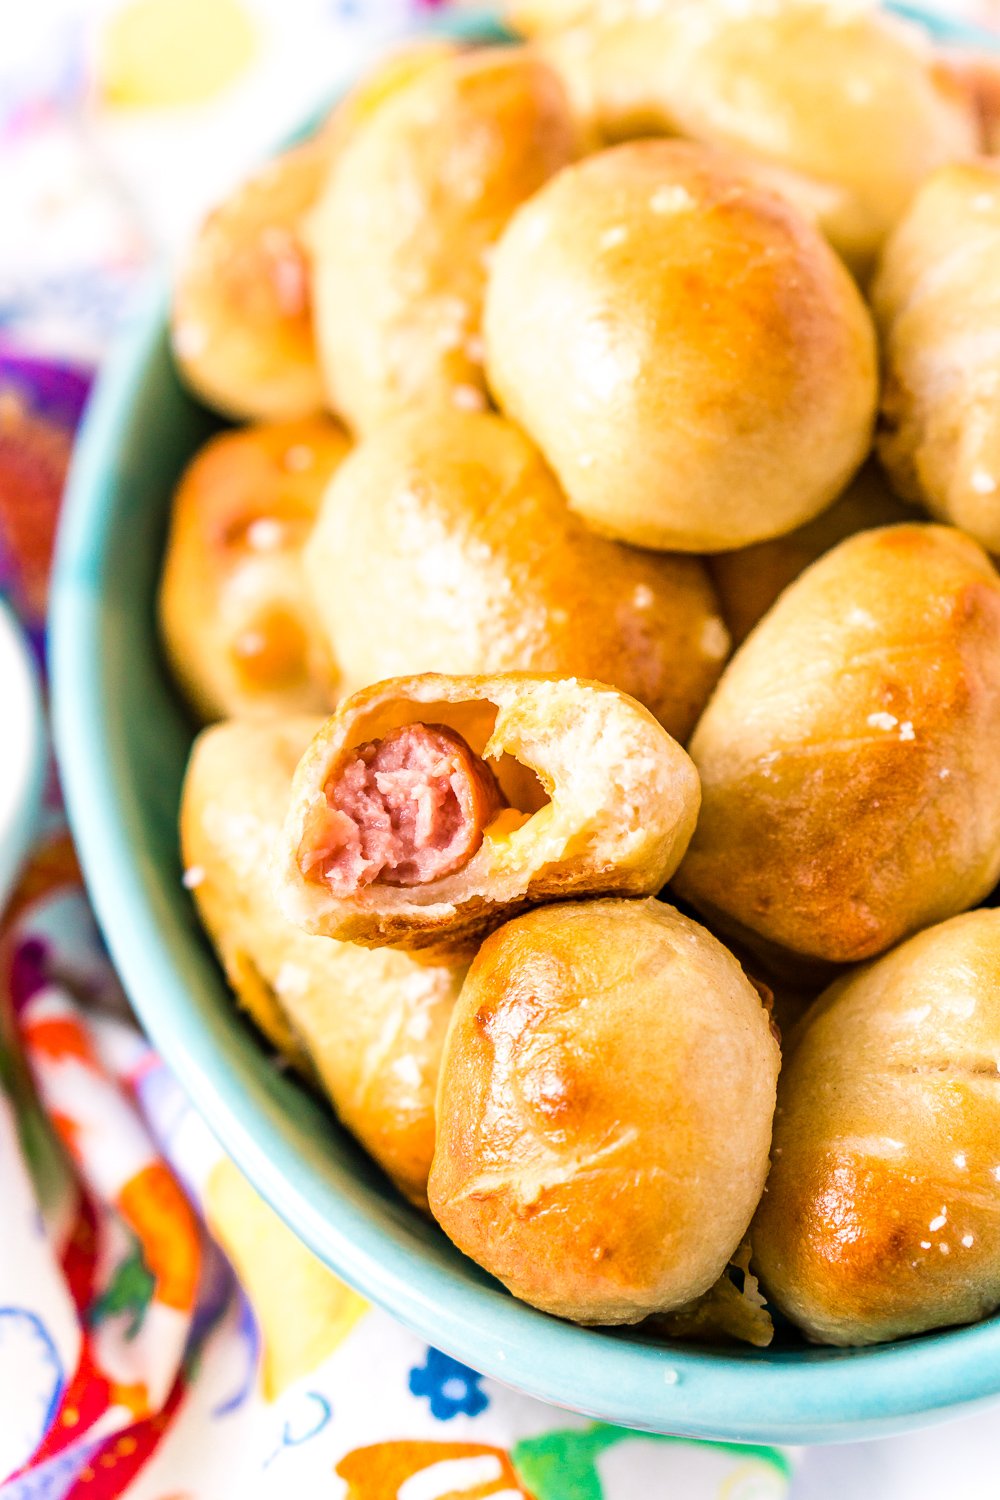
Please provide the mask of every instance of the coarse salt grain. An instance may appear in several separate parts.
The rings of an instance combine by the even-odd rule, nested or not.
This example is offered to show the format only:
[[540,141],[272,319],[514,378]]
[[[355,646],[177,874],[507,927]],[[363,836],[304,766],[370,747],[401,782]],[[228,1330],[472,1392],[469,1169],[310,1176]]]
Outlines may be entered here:
[[690,193],[682,186],[678,184],[662,186],[652,194],[649,200],[649,207],[655,214],[664,214],[682,212],[693,207],[694,201]]
[[730,645],[730,639],[729,634],[722,620],[716,616],[711,616],[704,623],[700,636],[700,645],[702,653],[709,658],[715,660],[721,660],[727,655]]
[[619,225],[608,229],[600,236],[600,248],[605,249],[611,249],[624,242],[628,237],[628,231],[625,226]]
[[454,387],[452,394],[452,403],[460,410],[471,412],[479,412],[484,410],[486,406],[486,400],[483,392],[471,385],[461,384]]
[[281,522],[273,518],[261,517],[252,522],[248,527],[246,533],[246,540],[251,549],[258,552],[268,552],[279,550],[284,544],[287,529]]
[[183,358],[194,358],[201,354],[207,346],[208,342],[207,331],[203,325],[188,320],[175,326],[173,334],[173,342],[175,351]]
[[312,467],[315,459],[314,451],[307,444],[294,444],[286,450],[283,461],[285,469],[291,472],[302,472]]

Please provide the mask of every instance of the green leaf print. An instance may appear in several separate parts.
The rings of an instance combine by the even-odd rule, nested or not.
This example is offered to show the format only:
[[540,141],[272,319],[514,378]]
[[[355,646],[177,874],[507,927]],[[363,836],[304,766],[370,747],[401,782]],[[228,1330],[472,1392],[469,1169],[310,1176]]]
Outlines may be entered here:
[[792,1473],[789,1461],[779,1449],[718,1442],[704,1442],[677,1437],[635,1432],[602,1424],[587,1428],[558,1430],[519,1443],[512,1449],[511,1458],[519,1479],[537,1500],[605,1500],[596,1462],[603,1451],[621,1442],[636,1438],[663,1443],[686,1443],[762,1463],[786,1477]]
[[152,1298],[155,1283],[152,1275],[144,1263],[140,1247],[137,1242],[126,1258],[117,1266],[105,1291],[91,1306],[89,1317],[92,1326],[97,1326],[114,1316],[131,1313],[131,1320],[125,1332],[126,1339],[133,1339],[141,1326],[145,1312]]

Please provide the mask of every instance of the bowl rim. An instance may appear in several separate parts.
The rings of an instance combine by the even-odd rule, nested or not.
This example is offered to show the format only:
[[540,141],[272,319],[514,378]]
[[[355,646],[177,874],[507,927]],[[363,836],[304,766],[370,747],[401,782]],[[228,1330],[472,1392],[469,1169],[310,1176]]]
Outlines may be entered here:
[[3,784],[0,788],[0,911],[1,915],[28,851],[39,808],[45,776],[47,751],[38,674],[27,638],[8,601],[0,595],[0,691],[3,695],[4,729]]
[[[362,1185],[336,1193],[298,1152],[295,1126],[283,1123],[254,1073],[221,1051],[186,998],[184,964],[163,930],[148,871],[138,863],[116,776],[120,747],[108,732],[104,706],[113,691],[101,654],[102,596],[95,580],[117,518],[111,490],[130,415],[163,339],[168,298],[160,284],[105,366],[87,408],[68,479],[55,557],[50,624],[54,733],[69,820],[95,911],[128,994],[149,1036],[225,1149],[273,1208],[332,1270],[422,1338],[493,1378],[543,1401],[625,1427],[693,1438],[766,1444],[845,1441],[938,1420],[1000,1394],[1000,1318],[870,1348],[727,1352],[629,1342],[611,1331],[579,1328],[520,1304],[496,1285],[460,1280],[447,1266],[416,1260],[405,1233],[394,1234]],[[492,18],[464,16],[422,27],[473,40],[498,40],[501,34]],[[984,33],[978,40],[1000,48],[1000,38]]]

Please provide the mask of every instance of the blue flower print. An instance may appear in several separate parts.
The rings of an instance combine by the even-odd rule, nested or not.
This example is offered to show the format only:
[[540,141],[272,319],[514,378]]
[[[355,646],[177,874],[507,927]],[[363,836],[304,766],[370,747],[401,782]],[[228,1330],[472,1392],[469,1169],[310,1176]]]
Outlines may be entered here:
[[426,1396],[429,1400],[431,1413],[437,1420],[447,1421],[460,1413],[469,1416],[476,1416],[487,1408],[490,1400],[480,1387],[481,1376],[465,1365],[436,1349],[428,1348],[425,1364],[412,1368],[409,1375],[409,1389],[414,1396]]

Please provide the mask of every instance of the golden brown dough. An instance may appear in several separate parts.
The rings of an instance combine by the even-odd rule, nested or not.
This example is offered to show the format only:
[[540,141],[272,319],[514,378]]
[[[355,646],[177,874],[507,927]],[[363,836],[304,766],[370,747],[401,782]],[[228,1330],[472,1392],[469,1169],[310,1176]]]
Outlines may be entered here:
[[752,1230],[755,1266],[770,1298],[814,1340],[837,1344],[869,1344],[988,1316],[1000,1300],[1000,912],[979,910],[932,927],[872,964],[835,983],[818,1003],[780,1080],[771,1175]]
[[729,644],[703,564],[695,559],[647,554],[596,537],[573,515],[539,455],[513,425],[491,415],[440,412],[430,421],[422,413],[398,419],[362,443],[341,469],[328,493],[305,556],[315,596],[349,692],[387,678],[431,670],[459,674],[527,670],[606,681],[643,702],[678,740],[686,739],[720,671]]
[[306,585],[301,551],[315,521],[324,489],[351,445],[342,429],[331,418],[317,417],[296,422],[264,424],[211,438],[186,468],[174,499],[159,596],[161,635],[174,674],[196,711],[204,718],[322,712],[334,703],[337,670]]
[[540,37],[561,32],[589,18],[595,9],[593,0],[511,0],[503,8],[504,23],[516,33],[526,38]]
[[362,129],[387,101],[408,88],[411,83],[443,62],[462,56],[461,46],[444,38],[430,36],[415,38],[391,50],[379,59],[341,99],[322,128],[324,135],[332,154],[344,148],[358,131]]
[[496,239],[515,207],[576,153],[577,138],[560,82],[544,62],[521,49],[478,51],[439,63],[386,101],[338,153],[308,228],[316,303],[316,327],[330,403],[363,433],[416,401],[427,407],[440,401],[474,409],[485,406],[480,327],[487,262]]
[[747,152],[763,163],[790,172],[789,188],[813,203],[824,231],[852,266],[865,271],[925,175],[939,166],[974,153],[979,143],[979,121],[969,93],[937,59],[926,34],[875,7],[821,0],[674,0],[666,5],[599,7],[582,26],[545,44],[543,51],[562,76],[579,113],[611,142],[665,132]]
[[970,101],[978,119],[980,130],[980,149],[988,154],[997,154],[1000,150],[1000,56],[977,51],[957,52],[951,47],[941,50],[938,59],[939,66],[948,72]]
[[508,0],[503,9],[504,22],[516,33],[526,38],[547,38],[575,29],[580,23],[589,22],[609,23],[634,16],[649,15],[652,8],[659,9],[686,4],[689,0],[655,0],[655,7],[651,7],[650,0]]
[[753,946],[727,932],[719,938],[738,961],[764,1003],[780,1041],[783,1056],[787,1056],[796,1039],[804,1017],[823,990],[843,971],[842,966],[808,959],[756,940]]
[[[469,954],[486,934],[526,905],[575,895],[648,895],[659,890],[677,867],[694,829],[699,801],[698,779],[687,755],[638,702],[600,684],[519,674],[457,678],[430,674],[378,684],[346,701],[316,735],[295,774],[290,810],[275,865],[285,914],[308,931],[359,943]],[[397,840],[405,816],[389,780],[378,778],[379,799],[356,792],[343,803],[334,796],[356,747],[379,741],[408,725],[456,731],[486,776],[498,783],[499,798],[479,809],[478,837],[464,842],[465,861],[420,879],[391,882],[356,855],[359,848],[370,858],[388,821]],[[448,802],[426,805],[435,779],[416,770],[403,785],[403,803],[418,801],[419,817],[402,855],[435,851],[452,831]],[[341,880],[346,850],[350,880]],[[459,811],[445,785],[451,813]]]
[[866,463],[841,497],[813,521],[787,535],[730,552],[717,553],[707,562],[734,645],[739,645],[770,608],[783,590],[817,559],[847,537],[862,530],[913,519],[913,510],[893,494],[879,466],[873,461]]
[[888,245],[873,288],[874,305],[883,336],[885,376],[878,452],[898,490],[937,517],[962,527],[993,552],[1000,551],[1000,164],[984,160],[943,169],[926,182]]
[[605,151],[561,172],[514,216],[497,249],[484,318],[489,384],[502,409],[537,442],[575,510],[597,529],[637,545],[693,551],[725,550],[785,533],[809,521],[832,501],[857,469],[869,447],[877,393],[875,343],[870,319],[851,278],[819,233],[785,200],[755,183],[734,156],[686,142],[645,140]]
[[319,131],[302,145],[279,154],[236,189],[207,217],[191,243],[177,277],[171,321],[174,356],[187,383],[205,403],[236,420],[289,420],[313,415],[327,404],[313,330],[311,276],[304,240],[304,218],[318,198],[334,157],[385,102],[423,72],[456,52],[453,45],[439,40],[421,40],[389,54],[345,96]]
[[647,1330],[665,1339],[713,1343],[734,1341],[747,1343],[760,1348],[768,1347],[774,1338],[774,1324],[756,1277],[750,1269],[752,1249],[747,1238],[731,1258],[730,1265],[716,1283],[699,1297],[671,1312],[655,1316],[647,1323]]
[[1000,873],[1000,580],[981,547],[955,530],[927,525],[904,525],[860,533],[837,546],[789,587],[731,661],[691,741],[690,752],[702,778],[703,802],[698,828],[675,882],[678,891],[727,930],[755,935],[804,955],[841,962],[871,957],[910,933],[974,905],[993,888]]
[[522,1299],[546,1311],[584,1323],[628,1323],[685,1305],[716,1282],[747,1229],[767,1172],[779,1053],[760,1000],[734,958],[705,930],[659,902],[600,901],[541,908],[509,923],[486,941],[468,973],[449,1028],[440,1078],[437,1142],[428,1190],[432,1212],[456,1244]]
[[232,722],[204,731],[195,744],[183,794],[181,830],[186,879],[236,995],[272,1041],[301,1067],[305,1057],[320,1079],[339,1117],[410,1200],[422,1205],[434,1141],[434,1097],[444,1032],[463,976],[459,969],[418,965],[404,955],[386,950],[377,952],[307,935],[283,920],[271,893],[269,858],[287,808],[292,771],[320,720],[298,719],[264,725]]
[[173,352],[185,381],[205,403],[236,420],[289,420],[320,412],[326,404],[313,335],[309,272],[301,235],[302,216],[315,200],[327,169],[328,148],[319,136],[274,158],[250,177],[209,215],[189,248],[176,280],[171,322]]

